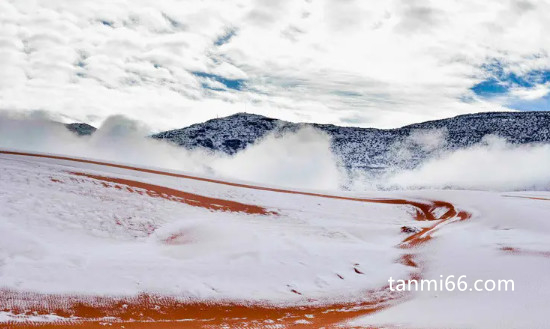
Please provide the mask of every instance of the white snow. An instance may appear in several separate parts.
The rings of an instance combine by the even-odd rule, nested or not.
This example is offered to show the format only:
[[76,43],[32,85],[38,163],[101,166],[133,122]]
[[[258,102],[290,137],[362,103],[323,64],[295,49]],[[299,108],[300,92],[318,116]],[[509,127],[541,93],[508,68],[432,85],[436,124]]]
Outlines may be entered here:
[[512,247],[521,250],[550,252],[550,201],[508,197],[513,195],[546,198],[550,199],[550,192],[528,192],[500,193],[461,191],[442,191],[432,192],[413,192],[429,198],[437,197],[470,209],[475,209],[475,214],[471,221],[444,226],[437,234],[437,238],[423,247],[422,253],[427,266],[424,279],[435,279],[439,281],[441,274],[445,279],[448,275],[465,276],[470,288],[475,280],[514,280],[514,291],[468,291],[463,292],[431,291],[415,292],[409,301],[368,316],[352,321],[352,325],[376,326],[396,326],[411,328],[548,328],[547,310],[550,306],[550,258],[546,256],[526,253],[515,254],[503,251],[502,247]]
[[[389,278],[407,278],[413,269],[396,262],[402,255],[411,251],[396,248],[405,236],[399,229],[404,225],[423,227],[432,223],[413,221],[411,207],[331,199],[258,190],[77,162],[0,154],[0,288],[27,292],[97,295],[132,296],[144,291],[195,299],[261,301],[276,303],[306,303],[310,300],[352,300],[360,297],[365,290],[384,286]],[[426,190],[345,194],[360,197],[447,201],[474,214],[470,220],[441,225],[431,241],[414,250],[424,269],[422,273],[424,279],[466,275],[469,284],[478,279],[514,279],[515,290],[506,292],[457,292],[433,291],[413,292],[409,299],[376,313],[351,321],[352,325],[421,328],[547,328],[547,310],[550,305],[550,258],[543,255],[550,252],[550,199],[549,192],[524,192],[502,193],[477,191]],[[71,178],[71,171],[130,179],[164,186],[192,193],[266,207],[278,215],[249,215],[242,213],[216,212],[172,201],[105,187],[86,177]],[[0,313],[0,322],[13,321],[14,314]],[[501,248],[513,248],[525,252],[511,253]],[[365,274],[355,273],[355,265]]]
[[[267,300],[273,302],[303,301],[307,298],[357,298],[366,289],[383,286],[388,276],[406,277],[410,269],[396,262],[404,251],[395,247],[403,238],[399,227],[405,223],[414,225],[410,207],[327,199],[309,196],[268,192],[100,166],[58,160],[0,155],[0,280],[2,288],[45,293],[128,295],[149,292],[204,299]],[[263,206],[278,211],[278,215],[249,215],[241,213],[215,212],[172,201],[105,187],[84,176],[72,181],[70,171],[83,171],[132,179],[163,185],[189,192]],[[171,235],[181,235],[173,244],[164,242]],[[356,274],[353,267],[359,267],[364,274]]]
[[0,323],[13,322],[23,322],[27,323],[32,322],[32,323],[47,322],[61,322],[69,320],[73,320],[77,319],[76,317],[66,318],[52,314],[42,315],[29,315],[15,314],[11,312],[0,311]]

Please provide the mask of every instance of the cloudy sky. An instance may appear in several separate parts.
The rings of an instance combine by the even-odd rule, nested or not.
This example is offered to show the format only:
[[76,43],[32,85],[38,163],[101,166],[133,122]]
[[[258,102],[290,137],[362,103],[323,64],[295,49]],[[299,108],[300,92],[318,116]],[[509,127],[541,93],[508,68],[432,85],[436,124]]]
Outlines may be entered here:
[[355,126],[394,127],[415,122],[473,112],[503,110],[550,110],[550,1],[483,0],[387,0],[383,1],[335,0],[278,0],[190,1],[158,0],[1,0],[0,5],[0,111],[44,113],[64,121],[80,121],[98,125],[109,115],[122,114],[145,122],[155,131],[178,127],[238,112],[251,112],[293,121],[311,121]]

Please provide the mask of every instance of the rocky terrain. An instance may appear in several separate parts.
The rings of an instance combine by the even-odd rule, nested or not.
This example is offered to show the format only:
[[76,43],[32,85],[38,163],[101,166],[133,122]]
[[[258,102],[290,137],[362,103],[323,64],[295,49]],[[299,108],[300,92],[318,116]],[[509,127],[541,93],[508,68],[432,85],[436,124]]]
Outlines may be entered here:
[[384,129],[349,127],[330,125],[288,122],[253,114],[241,113],[193,125],[188,127],[155,134],[153,138],[162,139],[190,149],[201,147],[229,154],[235,154],[271,132],[278,134],[294,130],[306,125],[316,127],[332,137],[332,149],[345,168],[361,168],[373,172],[386,169],[390,167],[407,168],[414,167],[427,158],[444,150],[451,150],[468,147],[481,142],[486,135],[500,136],[512,144],[545,143],[550,142],[550,112],[494,112],[464,115],[446,119],[419,123],[395,129]]

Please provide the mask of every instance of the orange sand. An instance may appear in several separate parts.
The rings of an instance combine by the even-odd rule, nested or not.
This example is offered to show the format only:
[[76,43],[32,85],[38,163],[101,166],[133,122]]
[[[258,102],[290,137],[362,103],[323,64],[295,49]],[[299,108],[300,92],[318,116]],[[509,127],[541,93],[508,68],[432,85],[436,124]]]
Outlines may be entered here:
[[535,197],[526,196],[512,195],[502,195],[505,197],[515,198],[519,198],[535,200],[550,201],[550,199],[549,198]]
[[511,247],[501,247],[500,250],[513,255],[521,255],[534,256],[550,258],[550,251],[540,251],[534,250],[522,249]]
[[[132,180],[108,177],[97,175],[75,172],[71,172],[72,175],[87,177],[101,182],[104,187],[111,187],[122,190],[124,186],[124,190],[131,193],[146,194],[151,197],[158,198],[163,198],[172,201],[184,203],[193,206],[201,207],[212,210],[235,212],[244,212],[250,214],[258,214],[262,215],[275,214],[277,213],[269,211],[262,207],[227,200],[208,197],[181,191],[157,185],[150,184]],[[61,182],[59,179],[51,178],[55,182]]]
[[[407,293],[392,291],[386,286],[364,292],[364,297],[361,302],[335,303],[328,301],[321,303],[313,303],[309,306],[276,306],[230,302],[211,303],[207,301],[193,302],[171,297],[144,294],[136,297],[124,298],[89,296],[46,295],[19,291],[0,290],[0,310],[12,312],[16,314],[54,314],[64,317],[68,321],[43,323],[9,323],[8,328],[40,327],[45,329],[62,328],[182,328],[274,328],[278,325],[287,328],[295,327],[316,328],[331,328],[353,318],[379,311],[407,298]],[[401,248],[414,248],[430,240],[440,224],[451,219],[467,220],[471,215],[463,211],[457,211],[452,204],[441,201],[426,203],[401,199],[374,199],[356,198],[270,188],[228,182],[96,161],[26,153],[1,151],[0,153],[50,158],[95,164],[176,177],[246,188],[282,193],[300,194],[318,197],[364,202],[414,206],[416,210],[415,220],[438,220],[435,224],[405,238],[400,245]],[[83,176],[101,181],[104,187],[113,187],[137,194],[136,189],[146,191],[147,195],[207,208],[212,210],[235,211],[259,214],[274,214],[261,207],[225,200],[211,198],[136,181],[81,173],[72,173],[76,176]],[[407,253],[398,262],[415,269],[409,279],[420,279],[422,267],[418,265],[414,254]],[[436,219],[435,211],[441,208],[448,210],[441,216]],[[362,275],[359,270],[355,268],[356,275]],[[340,275],[335,274],[342,279],[346,279]]]

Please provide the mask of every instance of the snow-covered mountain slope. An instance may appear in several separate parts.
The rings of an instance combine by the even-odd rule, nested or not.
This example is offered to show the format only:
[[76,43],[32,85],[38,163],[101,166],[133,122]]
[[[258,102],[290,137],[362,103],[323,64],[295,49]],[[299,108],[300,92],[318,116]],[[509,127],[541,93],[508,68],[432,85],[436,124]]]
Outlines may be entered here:
[[240,113],[228,117],[211,120],[185,128],[159,133],[152,137],[167,140],[187,148],[202,147],[230,154],[238,152],[270,133],[282,133],[295,130],[304,125],[311,125],[329,134],[332,138],[332,149],[345,167],[365,169],[371,173],[390,168],[413,168],[426,159],[444,150],[452,150],[468,147],[480,142],[486,135],[494,135],[502,137],[512,144],[541,143],[550,143],[550,112],[496,112],[465,115],[447,119],[426,122],[389,130],[369,128],[343,127],[331,125],[309,124],[300,124],[283,121],[252,114]]
[[78,135],[81,136],[85,136],[93,134],[97,129],[94,127],[88,124],[84,123],[71,123],[69,124],[65,124],[66,128]]
[[[121,328],[278,328],[299,327],[310,328],[333,327],[351,320],[361,327],[390,327],[404,324],[411,328],[544,328],[550,289],[549,272],[550,238],[550,193],[506,193],[459,191],[418,191],[324,194],[313,191],[294,191],[158,170],[82,159],[0,151],[0,324],[24,327],[38,320],[41,328],[72,327],[101,328],[105,326]],[[388,279],[439,279],[441,275],[467,275],[470,284],[477,279],[511,279],[515,281],[515,292],[391,292],[388,287]],[[433,315],[426,309],[437,309],[437,315]]]

